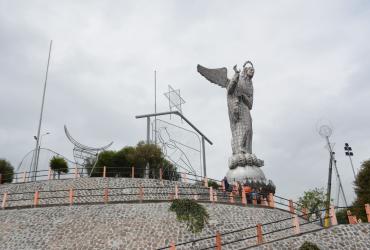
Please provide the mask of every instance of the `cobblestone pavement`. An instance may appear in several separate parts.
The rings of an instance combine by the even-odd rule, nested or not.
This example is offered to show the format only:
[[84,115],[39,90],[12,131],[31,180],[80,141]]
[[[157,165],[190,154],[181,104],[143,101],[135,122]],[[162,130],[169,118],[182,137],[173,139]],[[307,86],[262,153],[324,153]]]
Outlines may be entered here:
[[[32,208],[16,210],[6,210],[0,211],[0,245],[2,249],[153,249],[169,245],[171,241],[178,243],[198,238],[214,235],[217,230],[224,233],[237,229],[253,226],[259,223],[265,223],[284,218],[290,218],[290,214],[281,210],[255,207],[245,207],[223,204],[204,204],[210,215],[209,225],[198,235],[190,234],[184,224],[177,222],[175,214],[168,211],[170,203],[166,202],[153,203],[90,205]],[[253,228],[233,234],[224,235],[222,239],[224,243],[250,236],[253,238],[232,244],[225,245],[222,249],[240,249],[248,245],[254,245],[256,241],[255,234],[257,229]],[[176,249],[200,249],[208,246],[213,246],[215,242],[214,238],[198,242],[194,245],[188,244]],[[283,222],[268,225],[263,227],[264,232],[292,226],[291,219]],[[283,231],[265,236],[266,240],[271,240],[293,234],[292,228]],[[302,230],[310,230],[320,228],[316,225],[309,224],[302,226]]]
[[[172,242],[180,243],[214,235],[218,230],[222,235],[223,249],[242,249],[256,244],[256,224],[273,222],[278,220],[287,219],[280,222],[262,226],[265,242],[292,236],[294,233],[292,227],[291,214],[285,211],[263,207],[244,206],[216,203],[217,204],[203,203],[210,215],[210,221],[201,234],[195,235],[189,233],[184,224],[177,221],[174,213],[168,211],[170,203],[164,201],[173,196],[176,183],[179,188],[180,198],[193,198],[196,193],[200,199],[209,200],[209,190],[203,187],[191,185],[186,183],[154,180],[149,179],[113,178],[78,178],[80,179],[57,180],[18,184],[8,184],[0,186],[0,198],[5,191],[10,194],[8,200],[27,199],[20,201],[8,201],[6,206],[11,207],[23,206],[23,209],[0,210],[0,245],[2,249],[154,249],[168,245]],[[297,248],[307,239],[311,240],[324,249],[330,248],[345,249],[350,246],[356,249],[369,249],[369,243],[369,227],[367,223],[353,226],[338,226],[331,229],[319,231],[259,246],[260,249],[292,249]],[[74,203],[91,203],[83,205],[29,208],[33,204],[34,191],[40,191],[40,205],[68,204],[68,196],[69,188],[78,189],[86,189],[75,192]],[[214,246],[216,240],[212,238],[194,243],[181,245],[176,249],[201,249]],[[109,187],[109,201],[122,202],[118,204],[90,204],[103,201],[103,194],[102,189]],[[301,226],[301,231],[304,232],[321,229],[319,225],[311,223]],[[144,203],[138,203],[140,186],[144,187]],[[249,228],[232,234],[226,233],[243,228]],[[41,191],[65,190],[49,193]],[[128,201],[136,201],[136,203],[121,203]],[[356,238],[356,242],[352,242],[352,236]],[[268,233],[276,230],[282,230],[278,232]],[[300,223],[307,222],[300,219]]]
[[175,194],[175,185],[178,185],[180,198],[193,198],[196,193],[199,199],[209,200],[209,192],[207,188],[197,185],[193,185],[182,182],[162,181],[156,179],[126,178],[77,178],[79,179],[57,180],[11,184],[0,185],[0,199],[2,200],[4,192],[8,192],[6,207],[32,206],[35,191],[40,191],[39,205],[65,204],[69,204],[69,189],[74,188],[74,203],[80,203],[104,202],[104,188],[109,188],[109,201],[135,201],[139,200],[140,186],[142,186],[144,194],[143,200],[169,200]]
[[316,232],[310,233],[295,237],[291,237],[287,239],[277,241],[272,243],[268,243],[259,247],[253,248],[262,250],[273,249],[283,250],[288,249],[297,249],[306,241],[314,243],[322,250],[331,249],[370,249],[370,223],[360,223],[362,224],[350,225],[339,225],[328,229],[324,229]]

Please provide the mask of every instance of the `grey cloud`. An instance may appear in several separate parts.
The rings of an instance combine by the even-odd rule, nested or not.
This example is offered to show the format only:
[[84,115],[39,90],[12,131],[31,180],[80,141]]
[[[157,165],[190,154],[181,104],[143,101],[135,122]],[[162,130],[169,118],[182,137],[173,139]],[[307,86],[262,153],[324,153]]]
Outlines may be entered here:
[[227,170],[227,158],[231,153],[229,128],[224,90],[208,83],[196,71],[197,62],[209,67],[241,65],[247,59],[253,60],[256,68],[255,85],[255,106],[253,112],[255,153],[265,160],[264,172],[277,184],[279,194],[295,198],[308,188],[326,185],[328,158],[324,143],[315,130],[317,120],[321,117],[329,118],[336,128],[332,138],[336,143],[338,163],[348,195],[353,197],[351,170],[342,150],[343,143],[349,141],[355,150],[355,162],[357,166],[368,157],[369,120],[367,108],[369,104],[368,66],[369,58],[369,4],[365,1],[312,1],[256,3],[241,1],[230,2],[220,1],[142,1],[108,2],[92,1],[88,4],[74,1],[52,2],[31,2],[3,1],[0,5],[0,74],[1,94],[0,157],[6,157],[16,166],[23,155],[34,146],[33,136],[36,132],[49,38],[54,41],[47,94],[43,130],[53,132],[44,139],[44,144],[72,158],[72,146],[64,136],[63,125],[67,123],[73,135],[86,144],[101,145],[113,140],[115,149],[134,144],[145,137],[145,121],[135,119],[134,115],[153,112],[153,70],[158,69],[158,110],[167,110],[167,103],[162,94],[169,84],[180,89],[187,102],[184,107],[185,114],[214,141],[214,145],[206,148],[210,177],[222,178]]

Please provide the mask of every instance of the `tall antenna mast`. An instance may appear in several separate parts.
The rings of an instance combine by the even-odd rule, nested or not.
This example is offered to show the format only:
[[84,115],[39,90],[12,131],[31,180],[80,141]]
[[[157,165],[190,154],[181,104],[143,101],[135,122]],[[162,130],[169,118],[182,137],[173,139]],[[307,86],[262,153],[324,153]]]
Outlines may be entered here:
[[40,134],[42,122],[43,115],[44,105],[46,90],[48,75],[49,67],[50,63],[50,59],[52,47],[52,41],[51,39],[50,44],[48,58],[46,72],[44,84],[42,100],[40,116],[39,121],[38,130],[36,140],[36,148],[35,146],[36,157],[34,157],[33,165],[33,169],[32,180],[35,181],[36,181],[37,172],[38,166],[38,162],[40,150],[39,144],[40,146]]

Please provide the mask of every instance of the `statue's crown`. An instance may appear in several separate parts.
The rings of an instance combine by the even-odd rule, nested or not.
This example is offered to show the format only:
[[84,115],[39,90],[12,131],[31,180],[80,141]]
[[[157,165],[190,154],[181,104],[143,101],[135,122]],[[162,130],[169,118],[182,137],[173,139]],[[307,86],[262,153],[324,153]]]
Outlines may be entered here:
[[250,64],[253,69],[254,67],[251,61],[247,61],[243,64],[243,68],[245,68],[247,64]]

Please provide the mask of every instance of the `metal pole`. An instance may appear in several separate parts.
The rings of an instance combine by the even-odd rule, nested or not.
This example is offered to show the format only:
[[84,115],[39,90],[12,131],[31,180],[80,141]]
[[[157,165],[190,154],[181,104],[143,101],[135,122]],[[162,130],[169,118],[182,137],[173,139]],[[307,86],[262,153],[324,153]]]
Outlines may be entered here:
[[[343,198],[345,203],[345,206],[348,207],[347,201],[345,195],[342,184],[339,173],[337,166],[337,162],[334,158],[334,166],[337,176],[339,183],[339,187],[342,193]],[[339,193],[338,196],[339,198]]]
[[[149,146],[150,140],[150,117],[147,117],[147,143]],[[147,163],[144,170],[144,178],[148,179],[149,177],[149,162],[147,162]]]
[[356,176],[353,164],[350,154],[349,157],[352,169],[353,171],[355,181],[356,180]]
[[36,177],[38,166],[38,162],[37,160],[39,152],[38,153],[39,149],[40,134],[42,122],[43,113],[45,97],[47,82],[49,68],[50,62],[50,58],[52,46],[52,41],[51,39],[50,44],[48,57],[46,73],[45,79],[43,92],[41,109],[39,123],[38,129],[36,146],[35,148],[36,152],[36,156],[34,161],[33,172],[33,180],[36,181]]
[[151,143],[150,142],[150,117],[147,117],[147,144]]
[[[157,95],[156,90],[157,86],[156,79],[156,69],[154,72],[154,83],[155,87],[154,85],[155,94],[154,92],[155,102],[155,114],[157,111]],[[154,122],[154,139],[156,145],[157,143],[157,128],[156,117],[155,115]]]
[[205,147],[205,140],[203,135],[202,138],[202,146],[203,162],[203,170],[204,176],[207,176],[206,167],[206,162]]
[[337,199],[336,197],[336,206],[338,207],[339,206],[339,202],[341,190],[340,186],[338,185],[337,197],[336,195]]
[[39,143],[39,147],[37,153],[36,164],[38,167],[39,162],[40,148],[41,150],[42,141],[42,137],[46,135],[47,135],[51,134],[48,132],[40,136]]
[[352,148],[350,147],[348,143],[345,143],[345,148],[344,146],[345,152],[345,154],[349,157],[350,161],[350,162],[354,176],[355,181],[356,179],[356,175],[353,164],[351,156],[353,156]]
[[332,170],[332,158],[330,155],[329,170],[328,179],[327,194],[326,209],[324,221],[324,227],[329,227],[330,225],[329,211],[330,207],[331,192],[331,188]]
[[326,208],[324,222],[324,227],[329,227],[330,225],[329,211],[330,207],[331,192],[331,188],[332,170],[332,166],[333,158],[332,160],[333,155],[332,154],[332,150],[328,136],[326,138],[329,150],[330,155],[329,168],[328,178],[327,191],[327,195]]

